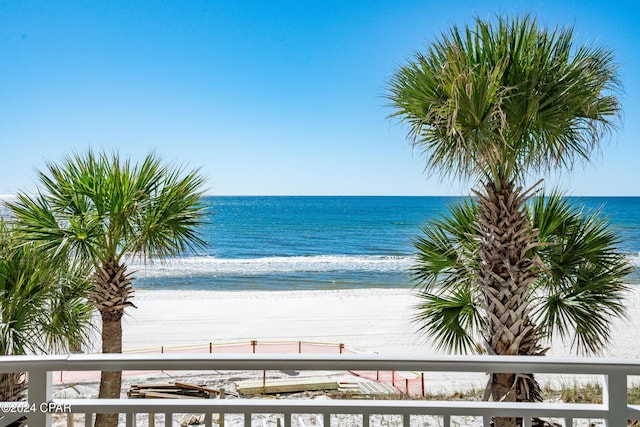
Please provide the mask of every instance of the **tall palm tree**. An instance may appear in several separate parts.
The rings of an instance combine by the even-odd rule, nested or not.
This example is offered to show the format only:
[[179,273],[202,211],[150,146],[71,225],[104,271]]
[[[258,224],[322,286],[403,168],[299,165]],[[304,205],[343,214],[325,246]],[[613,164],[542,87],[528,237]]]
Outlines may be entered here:
[[[426,158],[426,171],[475,181],[474,193],[478,198],[477,235],[480,242],[478,267],[475,273],[482,291],[486,322],[486,352],[499,355],[538,354],[540,350],[537,342],[541,332],[534,327],[530,317],[529,294],[542,269],[530,250],[537,245],[537,232],[532,228],[525,211],[525,204],[537,187],[525,188],[526,179],[556,168],[571,168],[578,160],[586,161],[605,135],[615,127],[620,108],[615,92],[619,89],[617,70],[610,50],[592,46],[573,46],[573,28],[541,29],[534,18],[527,16],[520,18],[498,17],[495,22],[476,19],[475,24],[461,29],[455,26],[432,44],[425,54],[419,53],[405,65],[399,68],[390,80],[388,98],[394,111],[392,115],[409,125],[408,137]],[[495,374],[492,388],[493,399],[515,401],[515,374]]]
[[[63,268],[58,264],[39,256],[34,250],[32,243],[21,240],[15,229],[0,218],[0,355],[19,355],[67,351],[85,340],[91,328],[91,315],[93,308],[86,302],[86,293],[90,285],[86,279],[87,269],[77,264],[67,264]],[[0,373],[0,401],[22,401],[26,398],[27,383],[24,373]],[[26,422],[26,417],[11,425],[18,426]]]
[[[134,256],[142,258],[175,256],[187,250],[195,250],[203,246],[205,242],[196,234],[204,212],[202,187],[204,179],[197,170],[186,172],[184,168],[163,163],[155,154],[149,154],[140,164],[133,164],[128,160],[121,160],[117,154],[95,153],[90,151],[85,155],[68,156],[61,164],[48,163],[46,172],[39,172],[41,187],[39,194],[35,196],[20,194],[16,202],[9,205],[24,236],[35,242],[39,250],[56,259],[76,259],[88,262],[93,266],[91,298],[102,319],[102,353],[120,353],[122,349],[122,318],[126,308],[133,307],[132,273],[127,271],[127,260]],[[102,371],[99,398],[119,398],[121,390],[121,372]],[[100,414],[96,418],[96,426],[117,426],[117,415]]]

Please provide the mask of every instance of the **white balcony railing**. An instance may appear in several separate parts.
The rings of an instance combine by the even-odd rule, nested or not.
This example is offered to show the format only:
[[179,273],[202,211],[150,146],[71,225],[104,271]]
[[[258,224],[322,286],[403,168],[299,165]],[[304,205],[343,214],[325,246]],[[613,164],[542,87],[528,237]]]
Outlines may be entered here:
[[[441,416],[445,427],[451,426],[451,416],[480,416],[487,427],[492,416],[511,416],[523,418],[525,426],[530,426],[534,417],[563,419],[565,426],[572,426],[575,419],[603,419],[609,427],[627,426],[627,420],[640,420],[640,406],[629,405],[627,399],[628,376],[640,375],[640,362],[627,360],[584,358],[561,359],[546,357],[501,357],[481,356],[421,358],[373,355],[266,355],[262,354],[242,355],[183,355],[165,354],[161,355],[101,355],[7,356],[0,357],[0,372],[27,372],[29,380],[28,402],[19,403],[0,403],[0,426],[5,426],[26,414],[31,427],[51,426],[53,413],[57,412],[85,414],[84,425],[90,426],[95,413],[115,413],[124,414],[127,426],[136,426],[136,414],[164,414],[164,426],[174,426],[173,414],[205,414],[204,425],[215,426],[212,414],[243,414],[244,426],[251,426],[252,414],[282,414],[283,427],[299,426],[297,414],[318,414],[323,427],[331,426],[331,414],[354,414],[359,416],[362,427],[369,427],[371,415],[392,414],[402,416],[402,426],[410,427],[412,418],[423,415]],[[52,373],[59,371],[93,371],[98,370],[142,371],[149,370],[192,371],[239,370],[364,371],[471,372],[509,372],[547,374],[570,374],[602,377],[603,404],[517,403],[473,401],[440,401],[413,399],[387,400],[232,399],[120,399],[52,399]]]

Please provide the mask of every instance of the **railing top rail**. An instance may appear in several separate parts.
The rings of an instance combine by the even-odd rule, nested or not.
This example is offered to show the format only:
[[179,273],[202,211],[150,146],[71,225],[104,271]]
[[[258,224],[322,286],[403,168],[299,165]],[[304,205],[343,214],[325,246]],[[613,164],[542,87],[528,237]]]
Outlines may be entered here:
[[27,371],[83,371],[106,370],[260,370],[382,370],[482,372],[560,373],[565,374],[603,374],[619,372],[629,375],[640,375],[640,360],[609,358],[568,358],[525,356],[439,356],[419,357],[400,355],[359,354],[355,355],[327,355],[305,354],[287,355],[265,354],[128,354],[74,354],[70,355],[27,356],[0,356],[0,371],[8,372]]

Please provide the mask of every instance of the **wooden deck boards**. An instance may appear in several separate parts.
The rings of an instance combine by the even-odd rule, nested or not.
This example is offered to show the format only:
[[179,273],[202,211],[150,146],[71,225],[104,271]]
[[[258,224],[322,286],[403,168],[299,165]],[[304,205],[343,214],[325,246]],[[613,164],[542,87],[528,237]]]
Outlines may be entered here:
[[268,394],[289,393],[307,391],[330,390],[337,390],[339,386],[338,382],[335,378],[323,377],[299,377],[297,378],[288,378],[257,380],[251,380],[241,381],[236,383],[236,390],[241,394],[249,395],[258,394]]

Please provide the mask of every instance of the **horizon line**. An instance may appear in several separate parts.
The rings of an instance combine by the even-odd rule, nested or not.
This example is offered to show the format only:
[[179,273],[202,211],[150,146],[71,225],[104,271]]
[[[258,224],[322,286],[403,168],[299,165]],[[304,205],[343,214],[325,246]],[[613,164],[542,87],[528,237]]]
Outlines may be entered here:
[[[388,198],[395,197],[475,197],[471,195],[451,194],[425,194],[421,195],[411,194],[221,194],[205,193],[203,197],[390,197]],[[583,194],[569,194],[564,197],[598,197],[621,198],[640,198],[640,195],[605,195]],[[14,198],[18,194],[0,194],[0,199]],[[37,194],[26,194],[29,196],[34,196]]]

